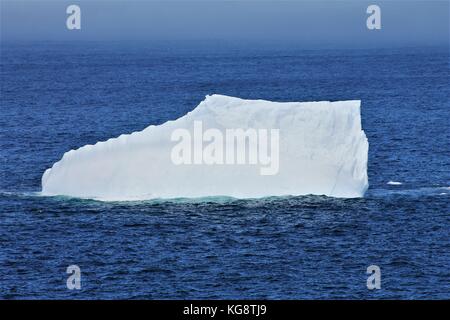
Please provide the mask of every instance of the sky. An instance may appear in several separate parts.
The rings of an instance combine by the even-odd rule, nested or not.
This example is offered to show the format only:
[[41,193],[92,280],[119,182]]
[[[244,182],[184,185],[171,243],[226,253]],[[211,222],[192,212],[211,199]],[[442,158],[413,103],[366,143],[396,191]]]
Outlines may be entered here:
[[[221,1],[179,1],[109,0],[68,1],[60,0],[47,1],[35,0],[0,0],[1,26],[1,42],[16,41],[71,41],[75,40],[98,41],[152,41],[157,40],[184,41],[207,40],[256,43],[282,43],[286,45],[309,47],[391,47],[414,46],[449,46],[449,29],[450,1],[318,1],[261,1],[255,0]],[[66,26],[67,13],[66,8],[72,4],[77,4],[81,9],[81,30],[68,30]],[[377,4],[381,10],[381,30],[368,30],[366,23],[368,16],[366,9],[371,4]]]

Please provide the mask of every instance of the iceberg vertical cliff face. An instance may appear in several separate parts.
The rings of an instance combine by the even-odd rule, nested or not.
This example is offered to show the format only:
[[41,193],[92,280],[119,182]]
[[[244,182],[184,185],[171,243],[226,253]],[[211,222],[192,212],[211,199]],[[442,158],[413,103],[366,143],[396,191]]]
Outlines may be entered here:
[[[282,103],[259,100],[248,100],[218,95],[207,96],[193,111],[174,121],[170,121],[158,126],[150,126],[141,131],[85,146],[65,153],[62,159],[46,170],[42,178],[42,195],[63,195],[104,200],[140,200],[158,198],[229,196],[240,198],[311,194],[338,197],[362,197],[368,186],[367,170],[368,150],[368,141],[361,128],[360,101],[287,103]],[[220,149],[229,143],[228,134],[231,128],[246,132],[244,155],[240,154],[238,145]]]

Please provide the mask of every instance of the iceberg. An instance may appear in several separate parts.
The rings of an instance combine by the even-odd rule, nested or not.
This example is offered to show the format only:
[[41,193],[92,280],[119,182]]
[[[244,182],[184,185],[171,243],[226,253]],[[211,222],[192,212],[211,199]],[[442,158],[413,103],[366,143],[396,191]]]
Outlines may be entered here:
[[137,200],[226,196],[240,198],[256,198],[270,196],[322,195],[345,198],[362,197],[368,187],[367,165],[368,157],[368,141],[361,127],[360,100],[328,102],[274,102],[262,100],[248,100],[220,95],[212,95],[207,97],[195,109],[180,118],[157,126],[152,125],[141,131],[128,134],[66,152],[63,157],[42,175],[42,195],[61,195],[110,201],[130,201]]

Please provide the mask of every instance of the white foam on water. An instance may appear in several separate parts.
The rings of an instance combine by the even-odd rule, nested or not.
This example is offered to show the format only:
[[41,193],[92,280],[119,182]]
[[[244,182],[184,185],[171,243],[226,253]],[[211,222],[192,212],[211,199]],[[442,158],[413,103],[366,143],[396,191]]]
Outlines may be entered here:
[[390,181],[386,183],[389,185],[402,185],[402,183],[400,182],[394,181]]

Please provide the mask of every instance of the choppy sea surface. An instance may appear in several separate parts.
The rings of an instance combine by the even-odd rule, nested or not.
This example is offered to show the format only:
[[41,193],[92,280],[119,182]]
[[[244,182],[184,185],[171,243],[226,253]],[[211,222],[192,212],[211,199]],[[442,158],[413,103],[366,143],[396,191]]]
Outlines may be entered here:
[[[423,48],[352,50],[257,49],[222,45],[191,47],[158,44],[130,45],[108,43],[1,43],[0,146],[0,299],[114,299],[118,298],[133,299],[310,299],[351,298],[450,299],[450,73],[448,48]],[[362,100],[362,123],[369,141],[369,189],[363,199],[344,199],[310,196],[240,200],[229,198],[182,199],[133,202],[103,202],[62,197],[39,196],[41,175],[68,150],[178,118],[194,108],[209,93],[275,101]],[[81,290],[68,290],[66,269],[70,264],[81,267]],[[381,290],[367,290],[368,265],[378,265],[381,270]]]

